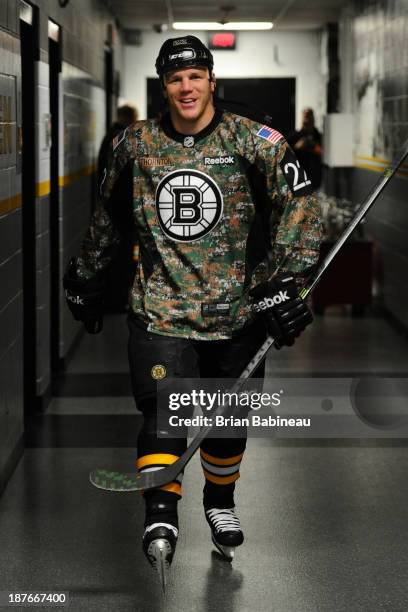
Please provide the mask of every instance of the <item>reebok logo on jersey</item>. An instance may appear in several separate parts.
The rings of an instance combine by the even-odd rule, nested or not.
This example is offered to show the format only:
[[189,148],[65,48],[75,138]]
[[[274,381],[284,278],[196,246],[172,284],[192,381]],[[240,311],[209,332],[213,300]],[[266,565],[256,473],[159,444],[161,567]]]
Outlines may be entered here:
[[271,308],[275,305],[279,305],[281,303],[290,299],[286,291],[281,291],[277,294],[272,297],[266,297],[253,305],[256,312],[260,312]]
[[79,296],[74,296],[69,294],[67,290],[65,291],[66,299],[74,304],[83,306],[85,305],[83,299]]
[[226,156],[224,157],[205,157],[204,160],[204,164],[207,165],[227,165],[234,164],[235,160],[234,156]]

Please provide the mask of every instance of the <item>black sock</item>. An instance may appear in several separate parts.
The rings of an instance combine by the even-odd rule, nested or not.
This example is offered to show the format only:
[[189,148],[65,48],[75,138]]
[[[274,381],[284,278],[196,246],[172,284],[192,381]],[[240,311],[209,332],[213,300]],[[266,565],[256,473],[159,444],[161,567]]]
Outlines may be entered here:
[[214,508],[230,508],[234,507],[234,495],[235,483],[231,483],[227,485],[218,485],[206,480],[206,482],[203,491],[203,504],[205,509]]
[[155,523],[168,523],[178,528],[177,503],[179,499],[178,495],[166,491],[156,490],[144,492],[145,504],[145,517],[144,528]]

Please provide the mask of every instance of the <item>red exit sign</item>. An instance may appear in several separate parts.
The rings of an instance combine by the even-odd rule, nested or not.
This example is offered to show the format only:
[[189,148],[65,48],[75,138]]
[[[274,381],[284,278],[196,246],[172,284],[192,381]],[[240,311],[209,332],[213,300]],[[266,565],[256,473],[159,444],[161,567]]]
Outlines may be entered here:
[[236,50],[236,36],[235,32],[226,32],[216,32],[209,35],[208,43],[211,50]]

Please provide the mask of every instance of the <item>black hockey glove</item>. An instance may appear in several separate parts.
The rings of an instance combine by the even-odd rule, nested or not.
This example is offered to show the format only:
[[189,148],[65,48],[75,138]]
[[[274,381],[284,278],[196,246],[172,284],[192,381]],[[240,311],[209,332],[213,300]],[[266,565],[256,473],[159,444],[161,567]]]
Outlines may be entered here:
[[293,275],[290,273],[283,273],[274,277],[272,280],[262,283],[250,291],[250,296],[255,299],[253,305],[255,312],[262,314],[266,321],[268,332],[275,340],[274,346],[279,349],[284,345],[289,346],[293,345],[295,340],[305,328],[309,324],[313,321],[313,317],[305,301],[299,297],[298,292]]
[[87,331],[92,334],[99,333],[103,327],[103,308],[104,286],[103,282],[98,279],[85,280],[78,277],[77,270],[76,259],[72,258],[63,279],[63,283],[67,304],[72,314],[77,321],[82,321]]

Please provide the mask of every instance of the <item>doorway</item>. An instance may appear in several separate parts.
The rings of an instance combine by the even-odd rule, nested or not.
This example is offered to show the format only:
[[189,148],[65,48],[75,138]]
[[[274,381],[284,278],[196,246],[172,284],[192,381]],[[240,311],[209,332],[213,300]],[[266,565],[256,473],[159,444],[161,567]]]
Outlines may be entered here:
[[38,31],[38,8],[30,5],[25,2],[20,2],[20,18],[22,101],[22,222],[23,266],[23,360],[24,382],[24,410],[26,418],[35,412],[36,394],[36,348],[37,344],[36,321],[36,218],[35,212],[36,196],[35,171],[36,149],[35,127],[36,105],[35,74],[35,63],[39,58]]
[[114,99],[114,66],[113,51],[110,45],[105,45],[104,57],[105,63],[105,84],[106,106],[105,129],[107,133],[112,123],[113,118],[112,113],[112,107]]
[[[295,129],[296,77],[286,78],[223,78],[217,79],[217,95],[226,100],[230,100],[246,104],[265,113],[271,117],[273,127],[286,135]],[[153,118],[165,107],[165,103],[159,78],[147,78],[147,118]]]
[[240,79],[232,78],[225,78],[217,79],[217,92],[220,97],[226,100],[236,101],[258,109],[264,113],[271,117],[271,123],[275,129],[286,135],[295,129],[296,78],[244,78]]
[[50,344],[51,366],[51,381],[53,381],[58,373],[60,365],[59,347],[60,335],[60,315],[61,303],[60,296],[61,280],[60,259],[59,255],[60,249],[60,226],[59,222],[60,210],[59,187],[59,149],[60,115],[59,111],[60,99],[60,77],[62,61],[61,56],[61,28],[49,19],[49,82],[51,129],[50,170],[50,214],[49,218],[50,234],[50,276],[51,292],[50,297],[51,301],[50,308]]

